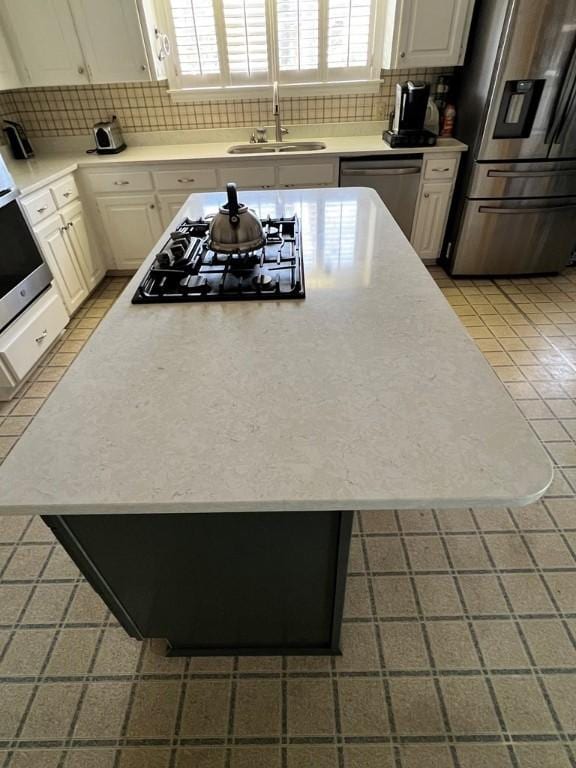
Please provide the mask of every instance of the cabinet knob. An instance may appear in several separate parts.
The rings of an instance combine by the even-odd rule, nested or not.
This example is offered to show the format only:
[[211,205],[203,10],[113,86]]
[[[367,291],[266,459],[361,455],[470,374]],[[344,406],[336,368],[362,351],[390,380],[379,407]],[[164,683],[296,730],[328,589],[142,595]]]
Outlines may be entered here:
[[77,70],[78,74],[83,75],[85,72],[85,68],[82,66],[78,66]]
[[424,198],[429,198],[430,194],[429,196],[429,193],[424,193]]
[[41,343],[47,335],[48,334],[47,329],[43,329],[43,330],[39,336],[35,338],[35,340],[37,343]]
[[147,70],[147,66],[143,64],[142,64],[140,68],[142,71],[146,71]]
[[405,52],[401,52],[400,54],[400,58],[405,58],[405,54],[406,56]]
[[60,229],[61,232],[64,232],[68,230],[69,225],[64,225],[66,226],[61,226]]
[[151,208],[152,210],[155,209],[156,206],[153,204],[151,204],[150,206],[150,210]]

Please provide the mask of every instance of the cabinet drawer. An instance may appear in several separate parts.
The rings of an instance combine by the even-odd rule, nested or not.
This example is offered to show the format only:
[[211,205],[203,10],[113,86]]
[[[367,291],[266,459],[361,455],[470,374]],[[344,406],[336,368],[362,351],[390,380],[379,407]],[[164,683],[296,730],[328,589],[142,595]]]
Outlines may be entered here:
[[216,189],[218,185],[216,170],[212,168],[191,168],[187,169],[158,171],[153,173],[154,181],[157,190],[161,191],[176,190],[201,190]]
[[79,193],[74,179],[71,174],[50,187],[54,201],[57,207],[60,208],[79,197]]
[[455,174],[457,163],[457,158],[443,158],[442,155],[436,155],[432,157],[426,158],[424,162],[424,180],[452,180]]
[[7,332],[0,337],[0,355],[3,361],[14,375],[17,381],[22,380],[50,346],[56,340],[68,321],[68,316],[61,299],[56,290],[52,288],[25,312]]
[[335,166],[331,163],[320,163],[316,164],[296,165],[280,165],[278,169],[280,186],[315,186],[329,184],[335,181]]
[[33,225],[37,224],[56,212],[56,204],[48,188],[47,188],[26,198],[22,201],[22,205],[31,224]]
[[96,193],[116,193],[124,191],[129,192],[151,191],[153,189],[151,173],[144,171],[115,171],[113,172],[91,172],[87,174],[87,178],[92,191]]
[[269,166],[223,166],[220,170],[220,185],[223,189],[227,182],[235,182],[239,188],[249,189],[264,188],[273,188],[276,184],[276,176],[275,167],[271,165]]

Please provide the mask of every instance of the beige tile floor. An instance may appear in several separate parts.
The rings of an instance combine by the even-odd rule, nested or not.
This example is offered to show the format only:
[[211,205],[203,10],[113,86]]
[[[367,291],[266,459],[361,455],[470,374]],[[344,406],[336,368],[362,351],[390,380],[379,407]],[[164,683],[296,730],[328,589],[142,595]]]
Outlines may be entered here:
[[[435,267],[434,278],[557,465],[555,482],[543,501],[522,510],[428,510],[359,514],[352,545],[342,658],[259,658],[165,659],[127,637],[38,519],[0,518],[0,767],[18,768],[380,768],[575,768],[576,758],[576,271],[551,279],[453,282]],[[18,401],[0,407],[0,452],[9,451],[125,284],[122,279],[107,280],[74,318],[63,341]]]

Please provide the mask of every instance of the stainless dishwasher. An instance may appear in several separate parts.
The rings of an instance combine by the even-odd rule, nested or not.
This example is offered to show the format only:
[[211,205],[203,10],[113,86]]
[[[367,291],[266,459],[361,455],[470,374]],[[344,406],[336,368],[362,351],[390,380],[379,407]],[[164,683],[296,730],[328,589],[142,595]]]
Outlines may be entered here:
[[422,155],[396,156],[388,158],[381,157],[343,160],[340,165],[340,186],[370,187],[377,192],[408,239],[410,238],[418,194],[422,164]]

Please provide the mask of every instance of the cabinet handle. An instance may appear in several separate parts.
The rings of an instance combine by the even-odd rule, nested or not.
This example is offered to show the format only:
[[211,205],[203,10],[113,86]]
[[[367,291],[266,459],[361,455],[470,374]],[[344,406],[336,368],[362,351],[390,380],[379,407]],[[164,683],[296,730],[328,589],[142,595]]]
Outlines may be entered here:
[[44,206],[38,209],[37,210],[38,213],[42,213],[46,211],[48,207]]
[[115,180],[114,185],[120,186],[129,185],[130,183],[129,181],[125,180],[119,180],[121,181],[116,181]]
[[39,336],[35,338],[35,340],[37,343],[41,343],[46,337],[48,333],[47,329],[43,329],[43,330]]
[[68,191],[63,193],[63,197],[67,198],[71,196],[72,192]]
[[449,168],[433,168],[432,171],[435,172],[447,172],[451,169]]
[[178,183],[193,183],[195,182],[195,178],[179,178],[177,179]]

